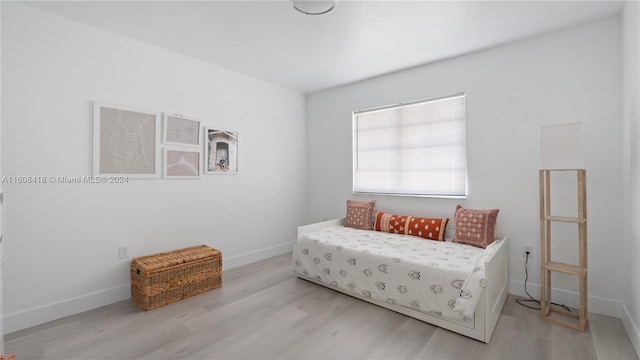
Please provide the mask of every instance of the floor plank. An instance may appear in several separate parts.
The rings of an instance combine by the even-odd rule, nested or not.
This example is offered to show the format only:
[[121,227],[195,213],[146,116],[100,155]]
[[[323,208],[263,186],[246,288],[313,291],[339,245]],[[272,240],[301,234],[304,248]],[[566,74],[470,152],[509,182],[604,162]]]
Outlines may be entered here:
[[538,312],[516,304],[514,295],[508,298],[489,345],[379,307],[297,278],[293,274],[290,253],[224,272],[222,288],[146,312],[127,300],[14,333],[5,335],[5,351],[17,354],[18,359],[307,359],[632,359],[638,359],[619,319],[590,313],[587,332],[581,333],[542,321]]

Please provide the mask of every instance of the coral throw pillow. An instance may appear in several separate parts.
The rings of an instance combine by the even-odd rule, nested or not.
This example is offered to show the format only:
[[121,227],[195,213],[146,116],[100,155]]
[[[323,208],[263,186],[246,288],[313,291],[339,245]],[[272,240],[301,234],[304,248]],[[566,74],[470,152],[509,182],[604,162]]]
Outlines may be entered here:
[[458,205],[455,212],[455,235],[454,242],[466,244],[482,248],[485,248],[493,242],[495,238],[495,230],[499,209],[483,210],[464,209],[462,206]]
[[417,236],[427,239],[444,241],[445,231],[449,218],[424,218],[400,215],[388,214],[378,211],[376,214],[374,230],[379,231]]
[[372,228],[374,205],[375,207],[375,200],[366,202],[362,201],[347,200],[347,209],[344,226],[367,230],[371,230]]

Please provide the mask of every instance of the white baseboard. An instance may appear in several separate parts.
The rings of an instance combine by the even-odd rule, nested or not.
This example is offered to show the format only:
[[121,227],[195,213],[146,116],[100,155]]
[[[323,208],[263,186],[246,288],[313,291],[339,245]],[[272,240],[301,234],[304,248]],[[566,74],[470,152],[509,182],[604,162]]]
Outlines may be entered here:
[[[623,307],[620,301],[612,299],[604,298],[588,295],[587,300],[588,312],[591,312],[619,318],[623,317]],[[552,288],[552,301],[556,303],[561,303],[574,308],[578,308],[578,293],[562,289]],[[524,289],[524,282],[517,280],[509,280],[509,293],[515,295],[528,298]],[[534,298],[539,299],[540,292],[540,288],[539,284],[527,283],[527,290]]]
[[54,303],[16,312],[4,315],[4,329],[5,333],[10,333],[38,325],[106,305],[126,299],[130,297],[130,284],[126,284],[114,288],[98,291],[77,297],[64,300]]
[[223,257],[223,269],[227,270],[230,269],[255,262],[292,251],[296,241],[293,241],[250,252],[230,257]]
[[[123,285],[109,289],[102,290],[73,298],[67,299],[54,303],[44,305],[4,315],[3,320],[4,330],[6,334],[28,328],[65,317],[83,312],[130,298],[130,282]],[[286,243],[230,257],[223,257],[223,269],[226,270],[236,267],[248,264],[292,251],[295,242],[288,242]]]
[[623,315],[621,318],[622,321],[629,338],[635,350],[637,355],[640,356],[640,329],[639,324],[635,323],[633,319],[630,315],[627,309],[623,303]]

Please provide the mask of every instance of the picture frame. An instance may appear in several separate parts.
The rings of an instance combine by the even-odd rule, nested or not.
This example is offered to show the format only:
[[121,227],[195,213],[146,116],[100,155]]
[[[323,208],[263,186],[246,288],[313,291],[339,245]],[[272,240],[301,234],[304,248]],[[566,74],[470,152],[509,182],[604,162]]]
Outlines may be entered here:
[[206,127],[204,131],[204,174],[225,174],[230,175],[238,173],[238,132],[229,130],[222,129],[215,127]]
[[163,152],[164,165],[163,168],[163,178],[168,179],[198,179],[201,177],[202,161],[202,154],[200,150],[183,147],[164,147]]
[[160,125],[161,114],[158,112],[136,108],[124,105],[117,105],[100,102],[94,102],[93,115],[93,176],[126,176],[130,178],[159,178],[161,173],[160,134],[161,130]]
[[164,113],[163,126],[163,144],[168,145],[195,147],[199,147],[201,139],[201,123],[199,120],[192,118],[183,116],[178,114]]

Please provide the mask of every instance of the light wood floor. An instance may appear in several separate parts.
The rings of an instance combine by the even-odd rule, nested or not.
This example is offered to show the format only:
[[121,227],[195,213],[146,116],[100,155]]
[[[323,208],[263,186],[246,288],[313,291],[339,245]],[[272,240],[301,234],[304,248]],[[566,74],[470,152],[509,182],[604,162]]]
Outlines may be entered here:
[[508,298],[490,344],[485,344],[364,302],[294,277],[289,254],[223,272],[223,288],[147,312],[140,310],[130,301],[124,301],[21,331],[5,335],[5,351],[16,354],[18,359],[314,359],[638,359],[619,319],[590,313],[588,332],[581,333],[544,322],[539,318],[539,313],[516,304],[512,295]]

